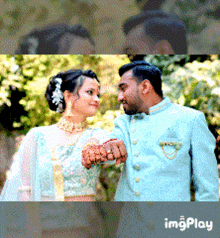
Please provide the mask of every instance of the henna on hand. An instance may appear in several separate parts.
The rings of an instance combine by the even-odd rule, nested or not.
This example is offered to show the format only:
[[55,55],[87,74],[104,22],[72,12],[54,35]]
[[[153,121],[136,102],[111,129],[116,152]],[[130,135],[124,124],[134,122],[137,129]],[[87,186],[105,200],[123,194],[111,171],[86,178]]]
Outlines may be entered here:
[[103,151],[104,148],[101,145],[89,144],[82,150],[82,165],[88,169],[90,169],[92,164],[96,164],[108,160],[104,157],[103,159],[102,155],[105,156],[105,150]]
[[108,160],[112,160],[116,159],[116,164],[118,164],[126,162],[127,157],[128,157],[126,148],[124,142],[124,141],[116,139],[113,139],[109,140],[104,143],[103,142],[103,147],[104,147],[108,155],[107,156]]

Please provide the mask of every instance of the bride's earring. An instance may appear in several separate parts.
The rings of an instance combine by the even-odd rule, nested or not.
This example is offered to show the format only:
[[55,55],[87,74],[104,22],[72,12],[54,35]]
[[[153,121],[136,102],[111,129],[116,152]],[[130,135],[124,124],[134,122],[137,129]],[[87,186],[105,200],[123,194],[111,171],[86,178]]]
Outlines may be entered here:
[[71,117],[73,116],[72,111],[71,113],[72,107],[72,102],[69,102],[67,105],[67,109],[66,116]]

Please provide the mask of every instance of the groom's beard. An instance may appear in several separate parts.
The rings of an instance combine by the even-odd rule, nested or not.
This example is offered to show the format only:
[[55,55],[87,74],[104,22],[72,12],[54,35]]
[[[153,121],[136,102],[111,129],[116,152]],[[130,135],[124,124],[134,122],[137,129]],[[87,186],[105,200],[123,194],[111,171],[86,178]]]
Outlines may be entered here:
[[129,104],[129,105],[126,103],[124,103],[123,106],[124,112],[128,115],[133,115],[139,113],[139,107],[135,104]]

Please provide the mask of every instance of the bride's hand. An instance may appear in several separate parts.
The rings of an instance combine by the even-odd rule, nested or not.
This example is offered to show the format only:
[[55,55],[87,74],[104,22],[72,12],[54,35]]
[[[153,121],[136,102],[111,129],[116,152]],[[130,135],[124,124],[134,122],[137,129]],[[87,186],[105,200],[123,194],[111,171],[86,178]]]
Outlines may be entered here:
[[91,144],[87,144],[85,148],[82,151],[82,164],[85,168],[90,169],[92,164],[96,164],[102,162],[107,161],[107,155],[105,149],[100,145]]
[[90,144],[90,143],[85,145],[87,146],[82,150],[82,164],[85,168],[90,169],[92,164],[96,164],[100,162],[103,162],[116,159],[116,164],[125,163],[128,157],[125,145],[123,141],[115,139],[110,139],[112,140],[107,141],[101,145]]

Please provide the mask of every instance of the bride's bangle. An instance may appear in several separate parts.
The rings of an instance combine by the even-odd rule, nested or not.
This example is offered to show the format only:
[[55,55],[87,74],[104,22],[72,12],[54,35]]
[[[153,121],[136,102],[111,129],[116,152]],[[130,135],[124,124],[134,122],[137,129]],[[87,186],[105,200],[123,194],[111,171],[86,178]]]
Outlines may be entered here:
[[102,145],[108,144],[107,143],[118,139],[109,139],[109,140],[104,142]]
[[31,190],[31,186],[22,186],[18,188],[18,191],[21,192],[30,192]]

